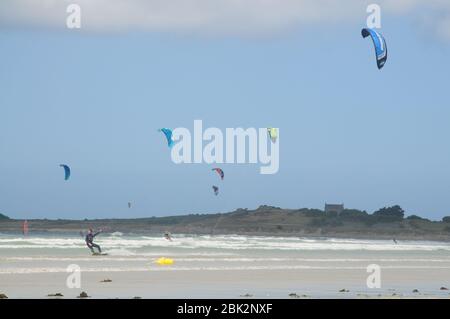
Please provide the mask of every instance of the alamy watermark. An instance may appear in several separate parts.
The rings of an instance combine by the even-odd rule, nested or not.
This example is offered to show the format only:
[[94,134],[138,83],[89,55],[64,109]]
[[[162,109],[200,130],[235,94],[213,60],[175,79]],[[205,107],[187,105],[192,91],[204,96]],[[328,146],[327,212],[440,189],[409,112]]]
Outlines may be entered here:
[[203,131],[203,124],[202,120],[194,120],[193,135],[188,128],[175,128],[172,133],[173,145],[171,149],[171,158],[174,163],[179,164],[183,163],[187,164],[194,163],[221,164],[225,163],[230,164],[261,164],[260,171],[261,174],[274,174],[278,172],[280,163],[279,156],[279,144],[280,142],[279,129],[276,129],[277,135],[277,139],[269,139],[268,128],[249,128],[245,129],[241,128],[226,128],[224,133],[218,128],[212,127],[208,128]]
[[368,28],[375,28],[380,29],[381,27],[381,7],[377,4],[371,4],[367,6],[366,12],[369,13],[368,18],[367,16],[366,24]]
[[80,5],[76,4],[71,4],[67,6],[66,11],[69,14],[66,19],[66,24],[67,28],[72,29],[80,29],[81,27],[81,9]]
[[69,273],[66,280],[66,286],[70,289],[77,289],[81,288],[81,269],[79,265],[75,264],[71,264],[66,268],[66,272]]
[[375,264],[369,264],[366,269],[367,273],[371,274],[367,277],[366,284],[369,289],[376,289],[381,288],[381,268],[379,265]]
[[[72,29],[81,29],[81,5],[74,3],[67,5],[66,12],[69,14],[66,19],[66,24],[67,28]],[[366,11],[369,15],[368,16],[366,22],[368,28],[374,28],[381,29],[381,8],[379,4],[372,3],[367,6]]]

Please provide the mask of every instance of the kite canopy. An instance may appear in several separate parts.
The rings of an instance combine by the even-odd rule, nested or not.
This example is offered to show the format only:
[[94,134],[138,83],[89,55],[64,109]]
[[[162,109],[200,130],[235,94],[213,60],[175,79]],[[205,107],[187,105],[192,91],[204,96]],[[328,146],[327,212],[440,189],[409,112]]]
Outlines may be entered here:
[[162,128],[157,131],[163,132],[167,140],[168,146],[171,147],[173,146],[174,142],[172,138],[172,136],[173,134],[171,129],[167,128]]
[[65,175],[65,179],[66,181],[70,178],[71,172],[71,170],[69,166],[64,164],[60,164],[60,167],[63,167]]
[[216,171],[223,181],[224,177],[224,173],[222,169],[218,168],[213,168],[212,171]]
[[268,128],[268,133],[270,138],[273,143],[275,143],[277,140],[278,136],[278,132],[277,128]]
[[378,69],[381,69],[384,65],[387,59],[387,48],[385,38],[378,32],[373,29],[369,28],[363,28],[361,32],[363,38],[365,38],[369,36],[371,37],[374,45]]
[[215,195],[217,196],[219,192],[219,188],[216,186],[212,186],[213,190]]

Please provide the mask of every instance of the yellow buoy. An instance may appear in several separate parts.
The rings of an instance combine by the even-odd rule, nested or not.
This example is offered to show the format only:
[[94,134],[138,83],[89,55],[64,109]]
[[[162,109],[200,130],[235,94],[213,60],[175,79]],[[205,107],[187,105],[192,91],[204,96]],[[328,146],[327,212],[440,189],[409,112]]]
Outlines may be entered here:
[[157,264],[162,265],[172,265],[174,262],[174,260],[169,258],[162,257],[156,260],[156,262]]

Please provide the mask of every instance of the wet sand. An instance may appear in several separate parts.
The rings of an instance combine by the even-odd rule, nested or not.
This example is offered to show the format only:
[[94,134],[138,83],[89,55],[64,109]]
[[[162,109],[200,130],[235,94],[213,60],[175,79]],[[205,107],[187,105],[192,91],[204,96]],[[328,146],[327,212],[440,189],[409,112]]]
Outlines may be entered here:
[[[84,290],[92,298],[227,298],[258,298],[293,298],[288,295],[296,293],[296,298],[450,298],[450,291],[440,290],[442,286],[450,287],[450,272],[446,269],[383,269],[381,277],[381,288],[369,289],[366,284],[368,274],[364,268],[356,269],[257,270],[180,270],[172,271],[168,268],[162,271],[81,272],[81,289],[66,287],[67,273],[4,274],[0,274],[0,293],[4,293],[10,298],[48,298],[48,294],[62,293],[65,298],[75,298]],[[111,282],[100,282],[105,279],[111,279]],[[349,292],[338,292],[343,289]],[[419,292],[413,292],[416,288]]]

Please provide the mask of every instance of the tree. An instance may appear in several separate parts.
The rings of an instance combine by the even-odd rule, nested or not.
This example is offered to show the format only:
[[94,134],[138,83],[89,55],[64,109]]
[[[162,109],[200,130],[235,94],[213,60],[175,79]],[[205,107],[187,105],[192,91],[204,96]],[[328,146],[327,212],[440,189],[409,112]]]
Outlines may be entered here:
[[343,218],[349,218],[347,219],[358,218],[363,218],[368,216],[368,215],[366,211],[362,211],[355,209],[344,209],[340,214],[339,216]]
[[381,208],[373,213],[373,217],[374,217],[380,222],[387,222],[402,221],[404,217],[404,211],[398,204],[394,206]]
[[409,216],[405,219],[412,220],[417,220],[426,221],[430,221],[429,219],[423,218],[419,216],[415,215],[411,215]]
[[446,223],[450,223],[450,216],[445,216],[447,217],[443,217],[442,221]]
[[318,217],[325,216],[325,212],[321,210],[317,209],[308,209],[304,208],[306,209],[302,209],[298,211],[304,215],[304,216],[309,217]]

